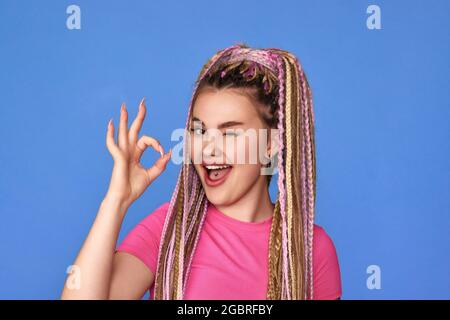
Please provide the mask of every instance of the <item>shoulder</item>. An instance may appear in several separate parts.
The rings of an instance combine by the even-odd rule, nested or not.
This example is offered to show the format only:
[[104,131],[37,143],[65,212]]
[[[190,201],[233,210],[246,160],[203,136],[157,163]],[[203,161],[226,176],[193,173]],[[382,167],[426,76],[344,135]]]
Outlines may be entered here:
[[313,244],[313,267],[314,289],[314,299],[336,299],[342,295],[341,280],[340,270],[336,248],[330,235],[326,232],[324,228],[316,224],[314,225]]
[[325,254],[332,254],[336,250],[332,239],[322,226],[315,224],[314,223],[313,240],[313,248],[314,252],[319,253],[321,257]]
[[[159,247],[159,242],[160,240],[169,206],[169,202],[166,202],[159,205],[156,209],[152,210],[149,214],[139,221],[139,223],[132,228],[123,241],[122,246],[126,245],[136,247],[143,247],[152,246],[156,248]],[[149,248],[145,248],[146,250]]]
[[126,236],[116,249],[116,251],[122,252],[126,252],[133,255],[139,259],[155,274],[157,266],[157,261],[161,236],[166,216],[169,206],[169,202],[166,202],[160,205],[138,223]]

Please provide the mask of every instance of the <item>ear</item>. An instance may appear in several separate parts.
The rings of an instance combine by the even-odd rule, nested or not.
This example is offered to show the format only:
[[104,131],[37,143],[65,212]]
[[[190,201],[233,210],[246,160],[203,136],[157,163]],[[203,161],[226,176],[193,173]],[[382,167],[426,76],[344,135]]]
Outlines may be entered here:
[[270,137],[268,137],[268,141],[266,153],[270,158],[277,154],[278,153],[279,143],[278,133],[278,129],[274,128],[271,128],[269,129]]

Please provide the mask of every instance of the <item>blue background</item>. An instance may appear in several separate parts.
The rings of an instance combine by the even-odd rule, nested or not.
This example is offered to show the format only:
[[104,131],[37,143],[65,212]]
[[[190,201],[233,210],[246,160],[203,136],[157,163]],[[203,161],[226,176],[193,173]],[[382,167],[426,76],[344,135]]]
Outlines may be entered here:
[[[342,275],[343,299],[450,299],[450,199],[450,119],[449,77],[450,38],[450,1],[226,1],[75,1],[2,1],[0,5],[0,89],[1,95],[0,124],[0,299],[58,299],[66,276],[66,269],[73,262],[92,223],[108,186],[113,161],[105,145],[106,124],[112,116],[117,127],[120,104],[125,101],[133,119],[141,98],[146,95],[148,113],[141,132],[159,139],[167,150],[176,143],[169,140],[172,130],[184,126],[195,79],[203,63],[219,49],[243,41],[254,47],[279,47],[297,54],[305,69],[313,91],[316,120],[317,180],[316,223],[323,226],[336,244]],[[170,163],[165,171],[130,208],[121,231],[120,240],[138,222],[171,196],[180,167]],[[381,31],[366,28],[367,8],[371,3],[381,7]],[[67,8],[71,3],[81,7],[81,30],[66,29]],[[366,268],[373,264],[381,267],[381,290],[368,290]],[[150,150],[143,156],[143,164],[149,166],[158,156]]]

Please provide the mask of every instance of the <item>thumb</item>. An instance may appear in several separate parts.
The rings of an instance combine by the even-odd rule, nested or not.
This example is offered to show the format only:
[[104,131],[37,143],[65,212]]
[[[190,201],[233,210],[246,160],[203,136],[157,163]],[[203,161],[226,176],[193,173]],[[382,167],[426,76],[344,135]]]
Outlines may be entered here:
[[150,179],[150,181],[152,181],[158,177],[165,169],[171,157],[172,151],[170,148],[169,151],[164,155],[157,160],[156,161],[150,168],[146,169],[146,171]]

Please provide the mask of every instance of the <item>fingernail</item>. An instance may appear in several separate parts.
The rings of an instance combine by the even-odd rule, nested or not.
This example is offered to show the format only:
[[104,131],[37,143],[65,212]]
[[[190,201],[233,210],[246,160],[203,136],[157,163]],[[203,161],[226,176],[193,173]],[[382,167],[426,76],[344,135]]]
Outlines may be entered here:
[[160,149],[161,158],[162,156],[163,158],[164,153],[163,155],[163,150],[161,145],[159,149]]

